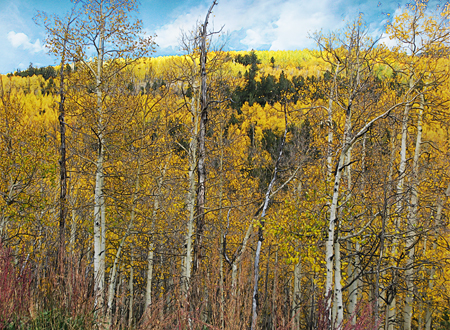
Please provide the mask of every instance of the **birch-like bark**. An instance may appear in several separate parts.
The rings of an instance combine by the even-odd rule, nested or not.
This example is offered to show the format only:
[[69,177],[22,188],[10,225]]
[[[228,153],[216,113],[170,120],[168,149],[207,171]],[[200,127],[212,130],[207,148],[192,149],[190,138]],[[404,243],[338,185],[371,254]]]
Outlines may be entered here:
[[[351,320],[352,325],[356,325],[356,319],[355,315],[358,299],[359,277],[358,271],[359,267],[359,242],[355,242],[355,250],[354,250],[351,242],[347,240],[347,249],[351,255],[352,254],[348,263],[347,270],[348,277],[351,282],[349,290],[349,295],[348,310]],[[362,166],[362,185],[361,190],[365,192],[365,185],[364,172],[366,156],[366,138],[367,134],[364,134],[362,145],[361,168]],[[352,181],[351,178],[351,165],[347,165],[347,180],[348,200],[351,196]],[[351,164],[351,148],[348,153],[347,164]]]
[[[445,200],[438,196],[437,203],[437,207],[434,226],[435,226],[434,235],[437,236],[439,229],[443,226],[442,219],[442,213],[443,209],[446,199],[450,198],[450,183],[449,183],[445,192]],[[433,307],[433,303],[430,294],[426,302],[425,321],[425,330],[431,330],[432,320],[433,311],[434,311]],[[436,268],[437,267],[433,266],[429,274],[429,282],[428,286],[429,292],[433,292],[434,288]],[[433,251],[437,251],[437,237],[435,237],[432,246]]]
[[333,86],[330,92],[328,110],[327,108],[328,120],[327,118],[328,125],[327,148],[327,182],[331,182],[332,172],[332,155],[333,151],[332,147],[333,139],[333,88],[336,96],[337,94],[337,84],[336,82],[339,71],[340,63],[338,62],[334,76]]
[[200,50],[200,76],[201,80],[200,93],[200,124],[198,138],[198,162],[197,167],[198,175],[197,198],[196,238],[194,249],[194,255],[193,272],[196,272],[200,266],[200,260],[202,257],[202,246],[205,221],[206,186],[205,188],[206,176],[206,166],[205,168],[206,149],[205,145],[206,139],[206,127],[208,116],[207,82],[206,61],[207,63],[207,46],[206,41],[208,33],[207,32],[207,27],[210,15],[215,5],[217,5],[217,0],[214,0],[207,13],[204,23],[201,27],[201,33],[200,37],[201,41]]
[[[394,236],[392,250],[391,255],[396,256],[398,252],[398,240],[400,220],[400,215],[403,208],[404,186],[406,166],[407,159],[406,158],[407,141],[409,112],[410,112],[411,104],[408,102],[405,107],[402,120],[401,137],[400,162],[399,165],[399,176],[396,190],[396,194],[397,198],[395,210],[395,222],[394,226],[396,232]],[[396,317],[397,310],[396,305],[396,297],[394,296],[390,303],[387,307],[388,309],[388,313],[387,317],[389,322],[387,330],[394,330],[394,326]],[[410,87],[412,84],[412,77],[410,80]]]
[[[337,229],[338,221],[337,217],[339,193],[340,184],[344,168],[344,164],[347,157],[347,153],[351,147],[354,141],[348,139],[351,126],[351,101],[347,110],[345,127],[343,140],[344,144],[340,155],[338,164],[336,171],[331,205],[330,206],[330,214],[328,232],[328,238],[326,244],[326,267],[327,271],[326,276],[326,284],[325,291],[327,294],[327,302],[326,306],[329,313],[332,312],[331,306],[333,285],[333,267],[340,274],[335,275],[335,279],[341,277],[340,272],[340,262],[337,258],[340,254],[336,255],[336,249],[335,244],[339,247],[337,243],[336,234],[335,230]],[[340,283],[335,282],[335,290],[334,295],[336,302],[336,322],[339,329],[343,317],[342,294],[342,289]],[[332,314],[329,315],[329,320],[332,320]]]
[[405,280],[407,289],[403,314],[404,322],[404,330],[411,330],[412,312],[414,297],[414,285],[413,281],[414,271],[413,267],[415,256],[415,248],[414,243],[416,236],[418,201],[419,169],[419,159],[421,151],[422,135],[422,119],[424,108],[424,98],[422,93],[420,103],[417,124],[417,134],[412,169],[411,192],[410,204],[407,224],[406,247],[409,251],[406,263]]
[[[94,194],[94,281],[95,305],[97,310],[103,308],[104,296],[104,272],[105,236],[104,224],[102,220],[102,208],[104,211],[104,198],[103,194],[104,176],[104,161],[105,143],[104,138],[102,93],[101,88],[104,50],[103,45],[103,31],[100,27],[99,38],[99,44],[97,56],[96,86],[95,90],[97,98],[97,104],[98,126],[97,130],[98,146],[98,152],[96,164],[96,168]],[[102,10],[102,4],[100,4],[100,13]]]
[[198,122],[198,112],[195,97],[193,97],[191,106],[192,122],[193,126],[191,131],[191,135],[188,153],[189,168],[188,171],[188,178],[189,184],[188,193],[186,197],[186,201],[188,213],[188,227],[185,239],[186,253],[183,265],[182,286],[183,294],[187,299],[191,275],[193,257],[192,256],[192,250],[194,231],[194,218],[196,194],[195,171],[197,163],[197,144]]
[[[394,134],[391,138],[391,152],[389,162],[389,172],[386,191],[386,194],[389,194],[392,190],[394,167],[394,163],[396,156],[396,135],[394,130]],[[385,324],[384,329],[388,330],[391,325],[390,324],[394,321],[391,317],[395,318],[395,314],[392,315],[391,309],[391,305],[395,306],[395,302],[392,305],[391,299],[395,300],[395,292],[392,290],[388,290],[386,293],[386,299],[387,301],[385,309]],[[381,268],[381,259],[385,252],[385,238],[386,234],[383,230],[383,228],[386,228],[386,224],[384,223],[382,228],[382,232],[380,238],[380,250],[379,259],[377,267],[377,276],[379,276]],[[391,208],[387,204],[387,200],[385,196],[385,215],[384,213],[382,221],[386,222],[391,216]],[[395,283],[395,278],[391,279],[391,283]],[[392,297],[388,296],[392,294]]]

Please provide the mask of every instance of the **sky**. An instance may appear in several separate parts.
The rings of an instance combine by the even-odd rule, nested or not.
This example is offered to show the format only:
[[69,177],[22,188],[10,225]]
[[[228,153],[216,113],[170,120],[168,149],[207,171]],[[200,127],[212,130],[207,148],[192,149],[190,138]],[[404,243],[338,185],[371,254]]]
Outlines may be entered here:
[[[222,26],[227,38],[225,50],[293,50],[316,47],[314,41],[309,37],[315,32],[321,30],[325,33],[342,29],[362,13],[371,34],[376,37],[383,33],[388,13],[392,17],[399,13],[407,1],[350,0],[219,0],[210,19],[210,27],[219,30]],[[0,73],[4,74],[19,69],[26,69],[31,63],[36,67],[56,64],[56,59],[47,54],[45,44],[45,29],[35,24],[33,18],[39,11],[62,16],[69,11],[72,6],[71,0],[0,0]],[[138,16],[142,21],[146,33],[157,36],[155,40],[158,45],[155,56],[182,54],[179,39],[182,31],[190,31],[198,21],[203,21],[212,0],[141,0]]]

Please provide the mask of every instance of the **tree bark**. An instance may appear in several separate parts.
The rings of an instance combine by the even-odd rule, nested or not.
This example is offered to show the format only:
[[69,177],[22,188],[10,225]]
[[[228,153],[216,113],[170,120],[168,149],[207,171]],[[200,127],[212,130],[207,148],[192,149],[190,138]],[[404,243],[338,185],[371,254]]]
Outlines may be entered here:
[[[432,246],[433,251],[437,251],[437,237],[439,231],[444,225],[442,222],[442,213],[445,202],[446,199],[450,198],[450,183],[449,183],[445,192],[445,199],[443,199],[439,196],[437,200],[437,207],[434,227],[435,225],[434,233],[435,237]],[[425,330],[431,330],[432,322],[432,317],[434,310],[433,306],[433,302],[430,294],[426,302],[425,321]],[[437,267],[433,266],[429,274],[429,279],[428,286],[429,292],[433,292],[434,288],[436,268]]]
[[205,165],[206,153],[206,148],[205,144],[206,140],[206,126],[208,118],[207,80],[206,64],[207,60],[207,46],[206,41],[208,33],[207,32],[207,27],[210,15],[215,5],[217,5],[217,0],[214,0],[207,13],[204,23],[201,27],[201,32],[200,37],[201,41],[200,50],[200,76],[201,80],[200,93],[200,121],[198,139],[198,162],[197,167],[198,175],[197,198],[196,238],[194,248],[194,253],[193,272],[195,273],[200,267],[200,260],[202,257],[202,246],[205,221],[206,186],[205,188],[206,176],[206,169]]
[[101,82],[103,61],[103,43],[102,32],[100,32],[99,42],[100,46],[98,49],[97,58],[96,87],[97,103],[98,125],[97,131],[98,145],[98,154],[96,164],[96,169],[94,195],[94,278],[95,282],[94,286],[95,300],[95,305],[97,310],[103,308],[104,296],[104,271],[105,267],[104,263],[105,245],[105,241],[104,216],[102,218],[102,213],[104,214],[104,198],[103,194],[104,180],[104,148],[103,118]]
[[188,153],[189,168],[188,173],[188,178],[189,184],[188,193],[186,197],[186,202],[189,216],[188,221],[188,226],[185,239],[186,255],[184,258],[183,266],[182,285],[183,296],[187,299],[189,291],[192,266],[192,250],[194,231],[194,218],[196,194],[195,183],[195,170],[197,162],[197,143],[198,121],[198,114],[195,97],[193,97],[191,106],[192,120],[193,126],[191,132],[191,138]]
[[412,315],[414,298],[414,283],[413,279],[414,275],[414,270],[413,268],[415,256],[415,247],[417,220],[418,201],[419,169],[419,159],[421,151],[422,135],[422,119],[424,108],[424,98],[422,93],[420,103],[417,124],[417,134],[412,169],[411,194],[408,218],[407,223],[407,230],[406,247],[409,251],[406,263],[405,280],[407,289],[403,314],[404,322],[404,330],[411,330]]

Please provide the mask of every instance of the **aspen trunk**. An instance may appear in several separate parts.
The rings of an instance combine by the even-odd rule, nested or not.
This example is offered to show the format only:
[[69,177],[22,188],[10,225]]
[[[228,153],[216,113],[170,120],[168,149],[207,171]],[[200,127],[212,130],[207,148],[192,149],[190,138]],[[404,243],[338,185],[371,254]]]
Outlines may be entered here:
[[[440,228],[444,225],[442,222],[442,213],[445,201],[446,198],[447,200],[450,196],[450,185],[449,183],[445,192],[445,199],[438,197],[437,202],[437,207],[434,226],[435,226],[434,235],[437,236]],[[425,330],[431,330],[432,322],[432,317],[434,309],[433,306],[433,302],[430,294],[426,302],[425,321]],[[429,279],[428,286],[429,292],[433,292],[434,288],[436,268],[437,267],[433,266],[429,274]],[[436,251],[437,247],[437,237],[435,237],[432,246],[433,251]]]
[[207,52],[206,40],[207,36],[207,27],[210,14],[217,1],[213,1],[213,2],[207,13],[204,24],[201,27],[200,61],[200,77],[201,81],[200,92],[200,121],[198,139],[198,158],[197,171],[198,175],[197,200],[196,238],[194,248],[194,255],[193,272],[195,273],[200,266],[200,260],[202,256],[202,249],[203,235],[205,220],[206,186],[205,188],[206,174],[205,160],[206,156],[206,148],[205,144],[206,136],[206,127],[208,115],[207,84],[207,74],[206,70]]
[[337,239],[334,245],[335,249],[334,255],[335,261],[335,271],[334,273],[335,277],[334,282],[335,280],[335,291],[334,289],[335,297],[335,304],[337,312],[336,317],[336,329],[340,329],[342,327],[343,319],[343,312],[344,308],[343,307],[342,286],[341,281],[342,283],[341,266],[340,243]]
[[417,133],[415,149],[412,168],[412,178],[410,206],[409,211],[407,225],[407,229],[406,248],[409,250],[406,265],[405,278],[407,289],[403,314],[404,322],[404,330],[411,330],[412,317],[414,297],[414,284],[413,280],[414,272],[413,266],[415,257],[415,249],[414,242],[416,238],[415,231],[417,224],[418,196],[419,172],[419,159],[421,151],[422,135],[422,119],[424,108],[424,102],[423,95],[421,95],[421,103],[419,109],[417,125]]
[[68,34],[69,22],[66,28],[65,26],[65,33],[63,43],[63,51],[60,64],[60,88],[59,92],[60,96],[59,109],[60,139],[60,158],[59,162],[60,168],[60,193],[59,202],[60,206],[59,219],[59,242],[58,261],[60,268],[61,276],[64,272],[64,261],[66,252],[65,239],[66,219],[68,211],[67,202],[67,172],[66,149],[66,134],[65,111],[64,71],[66,52],[66,47],[68,39]]
[[[328,110],[327,108],[328,117],[327,122],[328,120],[328,126],[327,147],[327,182],[331,181],[332,171],[332,157],[333,149],[332,151],[333,135],[333,89],[330,92]],[[339,71],[340,64],[338,62],[336,69],[334,77],[333,88],[337,88],[337,86],[336,82]]]
[[[103,60],[103,31],[99,31],[99,46],[97,56],[96,89],[97,103],[98,126],[97,130],[98,142],[98,154],[96,164],[96,169],[94,195],[94,281],[95,305],[97,310],[103,308],[104,300],[104,271],[105,267],[104,262],[105,249],[104,198],[103,194],[104,176],[104,161],[105,143],[104,138],[102,93],[101,89]],[[100,11],[102,11],[101,3],[100,5]]]
[[[393,177],[394,167],[394,163],[396,155],[396,149],[397,151],[395,132],[391,138],[391,151],[389,163],[389,170],[388,181],[386,190],[386,194],[390,193],[392,189]],[[377,274],[379,274],[381,267],[381,258],[385,252],[385,238],[386,234],[385,230],[386,226],[386,220],[390,218],[391,212],[390,213],[391,208],[387,204],[388,200],[385,200],[385,213],[383,217],[383,226],[380,241],[380,251],[379,260],[377,268]],[[393,304],[395,307],[395,301],[390,303],[389,299],[392,299],[387,295],[391,292],[388,291],[386,294],[386,299],[388,299],[385,310],[385,321],[384,330],[388,330],[392,327],[391,322],[394,322],[395,315],[392,314],[391,307]],[[395,300],[395,295],[392,298]],[[393,282],[394,279],[390,280]],[[390,251],[394,251],[393,249]]]
[[[391,255],[396,256],[398,252],[398,240],[400,220],[400,215],[403,209],[404,183],[406,167],[406,157],[408,126],[408,121],[411,104],[407,102],[404,112],[402,121],[401,146],[400,152],[399,175],[396,192],[397,197],[396,206],[396,214],[394,227],[396,232],[394,236],[392,250]],[[397,310],[396,305],[396,297],[394,296],[390,303],[387,307],[387,319],[388,325],[387,330],[394,330],[394,325],[395,323]]]
[[192,252],[194,229],[194,218],[196,194],[195,171],[197,163],[197,143],[198,121],[198,113],[195,98],[193,98],[191,106],[192,120],[193,125],[191,133],[191,139],[188,152],[189,165],[188,176],[189,186],[186,201],[188,213],[188,226],[185,239],[186,255],[184,258],[183,268],[182,285],[183,295],[187,298],[189,290],[189,286],[191,275],[192,265],[193,259]]
[[328,232],[328,238],[326,242],[326,283],[325,290],[327,297],[327,302],[326,307],[329,313],[329,319],[331,322],[331,307],[333,284],[333,259],[335,251],[335,246],[334,248],[335,240],[335,232],[337,223],[337,219],[338,203],[340,183],[342,175],[343,170],[344,162],[346,158],[346,153],[349,148],[344,148],[340,156],[338,166],[336,170],[332,200],[330,207],[330,214]]

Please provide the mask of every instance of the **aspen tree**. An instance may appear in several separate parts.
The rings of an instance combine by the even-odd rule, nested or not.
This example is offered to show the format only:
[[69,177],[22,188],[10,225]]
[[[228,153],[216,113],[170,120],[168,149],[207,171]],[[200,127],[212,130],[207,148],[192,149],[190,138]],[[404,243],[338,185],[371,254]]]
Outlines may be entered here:
[[[92,114],[96,119],[95,126],[92,126],[92,131],[96,137],[98,149],[95,164],[94,211],[94,269],[96,304],[98,309],[103,307],[104,278],[105,274],[106,223],[104,186],[105,182],[105,161],[108,125],[110,120],[109,109],[106,99],[111,90],[116,75],[143,56],[154,50],[154,43],[152,37],[142,37],[142,22],[134,18],[133,14],[137,9],[137,1],[109,0],[89,0],[81,2],[80,14],[72,24],[70,29],[62,40],[67,40],[63,48],[61,43],[51,46],[51,50],[56,56],[74,59],[80,70],[84,70],[89,84],[88,89],[92,87],[96,111]],[[50,38],[61,36],[60,25],[56,19],[54,29],[49,30]],[[95,58],[91,59],[94,54]]]
[[[341,198],[341,180],[346,169],[349,183],[351,179],[348,169],[350,156],[350,151],[356,142],[363,138],[369,129],[378,121],[386,117],[403,103],[386,104],[370,116],[361,127],[353,127],[352,118],[355,112],[369,113],[371,109],[359,108],[359,100],[370,92],[375,78],[372,74],[374,64],[379,52],[375,47],[376,42],[369,39],[363,29],[363,23],[360,17],[348,30],[345,36],[340,41],[338,36],[333,36],[331,40],[319,35],[316,37],[325,60],[339,63],[342,70],[342,76],[338,76],[338,87],[334,95],[337,107],[343,112],[343,132],[341,138],[341,145],[335,169],[332,195],[329,210],[328,238],[326,244],[326,279],[325,290],[327,297],[328,324],[334,323],[338,329],[343,326],[344,316],[343,295],[340,253],[340,242],[350,237],[340,237],[339,230],[343,219],[340,219],[341,209],[339,202]],[[339,40],[339,45],[333,45],[333,39]],[[334,302],[332,310],[332,292],[334,292]],[[372,221],[376,215],[369,219],[367,225]],[[334,321],[332,314],[337,317]]]
[[[414,275],[415,243],[416,238],[414,234],[417,223],[417,209],[418,197],[417,193],[418,181],[418,171],[421,143],[423,103],[427,86],[439,86],[445,78],[444,72],[439,72],[437,65],[442,52],[445,49],[450,32],[448,25],[449,9],[447,4],[440,12],[427,13],[427,4],[418,1],[408,5],[405,9],[388,27],[387,32],[396,42],[395,51],[401,55],[396,59],[400,65],[398,71],[408,81],[409,91],[406,95],[408,102],[405,107],[402,120],[401,148],[399,170],[399,177],[397,185],[396,228],[401,227],[400,216],[403,209],[404,188],[407,177],[407,140],[410,112],[415,103],[420,103],[417,131],[416,143],[411,172],[410,206],[406,221],[407,237],[405,243],[408,251],[405,271],[406,293],[403,315],[403,329],[410,330],[412,326],[412,311],[414,299],[414,288],[413,279]],[[395,318],[396,309],[395,296],[389,308],[391,312],[387,317],[391,320]],[[398,238],[394,239],[393,249],[397,249]],[[388,329],[394,329],[392,325]]]

